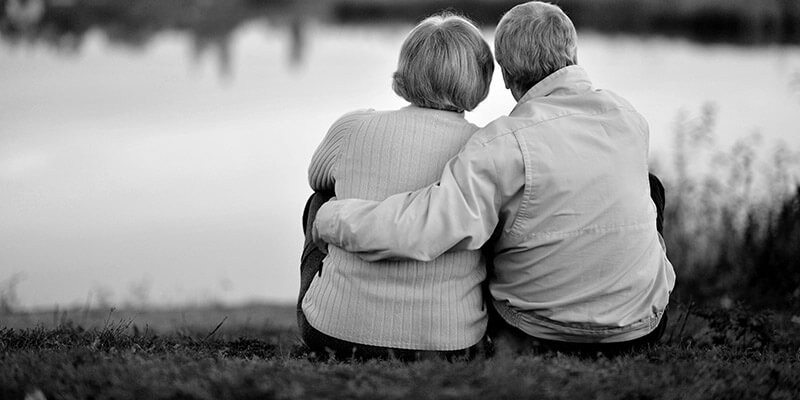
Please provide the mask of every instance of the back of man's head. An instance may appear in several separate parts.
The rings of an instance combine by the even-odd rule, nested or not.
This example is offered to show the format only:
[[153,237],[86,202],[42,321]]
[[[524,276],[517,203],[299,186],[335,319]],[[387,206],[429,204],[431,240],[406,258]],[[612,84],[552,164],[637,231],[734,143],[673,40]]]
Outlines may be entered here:
[[507,87],[520,96],[537,83],[552,73],[564,67],[577,64],[577,35],[573,23],[560,8],[552,4],[536,1],[532,1],[514,7],[503,16],[496,29],[495,36],[495,57],[503,72]]

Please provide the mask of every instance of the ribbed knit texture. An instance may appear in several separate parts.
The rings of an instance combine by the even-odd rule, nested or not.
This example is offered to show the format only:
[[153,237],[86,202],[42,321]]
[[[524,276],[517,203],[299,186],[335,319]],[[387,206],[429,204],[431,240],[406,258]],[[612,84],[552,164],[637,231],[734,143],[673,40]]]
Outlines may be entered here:
[[[485,267],[479,251],[447,253],[431,262],[401,261],[367,262],[336,247],[329,246],[329,253],[324,262],[321,276],[315,277],[303,301],[302,308],[310,324],[320,331],[333,337],[357,343],[394,348],[429,350],[459,350],[475,345],[483,336],[486,326],[486,314],[480,286],[485,277]],[[345,115],[334,124],[313,157],[309,170],[309,182],[314,190],[327,190],[334,188],[337,197],[381,200],[392,194],[421,188],[437,181],[447,161],[458,153],[462,146],[477,129],[458,113],[421,108],[411,106],[393,112],[359,111]]]

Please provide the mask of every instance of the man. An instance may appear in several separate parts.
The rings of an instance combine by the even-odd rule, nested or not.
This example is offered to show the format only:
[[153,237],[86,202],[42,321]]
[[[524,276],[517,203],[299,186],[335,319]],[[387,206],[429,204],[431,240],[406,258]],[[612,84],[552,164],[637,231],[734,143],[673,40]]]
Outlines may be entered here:
[[[409,258],[428,261],[451,249],[476,249],[486,245],[493,259],[493,272],[488,281],[496,317],[490,324],[491,335],[517,347],[580,352],[618,353],[657,341],[665,326],[664,312],[676,278],[656,226],[657,210],[652,200],[647,168],[648,128],[645,120],[627,101],[610,92],[593,88],[584,70],[576,64],[576,32],[570,19],[556,6],[535,1],[516,6],[503,17],[496,30],[495,54],[507,87],[518,103],[508,117],[502,117],[477,132],[445,169],[439,183],[417,191],[394,195],[381,202],[350,200],[329,202],[319,209],[312,231],[316,238],[360,255],[363,259]],[[660,184],[651,177],[654,198],[662,194]]]

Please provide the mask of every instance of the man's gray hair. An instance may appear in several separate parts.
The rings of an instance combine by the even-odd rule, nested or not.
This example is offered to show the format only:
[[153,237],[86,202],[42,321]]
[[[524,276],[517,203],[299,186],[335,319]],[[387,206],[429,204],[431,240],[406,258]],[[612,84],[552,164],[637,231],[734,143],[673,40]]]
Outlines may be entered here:
[[572,22],[558,6],[538,1],[532,1],[514,7],[503,16],[496,29],[495,36],[495,56],[504,73],[507,85],[512,91],[515,89],[523,94],[547,76],[564,67],[577,64],[577,34]]
[[494,69],[494,62],[489,45],[483,38],[477,27],[466,18],[448,13],[432,15],[419,23],[408,35],[401,47],[397,70],[394,74],[392,88],[397,94],[416,106],[460,112],[472,110],[487,97]]

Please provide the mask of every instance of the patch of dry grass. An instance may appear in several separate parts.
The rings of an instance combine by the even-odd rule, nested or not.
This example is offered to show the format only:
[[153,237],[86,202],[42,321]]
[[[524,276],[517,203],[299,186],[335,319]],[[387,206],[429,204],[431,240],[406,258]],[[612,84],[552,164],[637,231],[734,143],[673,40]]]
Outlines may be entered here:
[[740,307],[729,310],[676,306],[670,310],[672,323],[665,336],[665,343],[642,352],[613,358],[584,359],[558,354],[503,356],[453,362],[431,360],[408,363],[393,361],[352,362],[345,360],[318,361],[299,345],[294,329],[276,328],[270,322],[257,326],[222,323],[210,320],[193,328],[178,327],[162,334],[136,328],[136,321],[118,321],[87,329],[68,321],[56,327],[0,328],[0,398],[16,399],[39,392],[47,398],[74,399],[88,398],[101,399],[151,398],[156,399],[276,398],[293,399],[337,398],[407,398],[424,399],[549,398],[554,399],[603,398],[696,399],[747,398],[800,399],[800,324],[791,320],[792,315],[755,312]]

